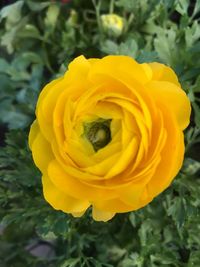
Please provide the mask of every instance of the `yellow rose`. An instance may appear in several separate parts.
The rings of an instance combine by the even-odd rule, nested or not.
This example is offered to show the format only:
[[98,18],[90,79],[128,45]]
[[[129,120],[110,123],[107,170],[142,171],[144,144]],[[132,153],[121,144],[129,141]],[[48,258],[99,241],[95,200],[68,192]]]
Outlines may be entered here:
[[168,187],[180,169],[183,161],[184,151],[184,140],[183,131],[189,123],[191,109],[189,100],[182,89],[175,74],[172,69],[160,63],[140,64],[128,56],[108,56],[101,59],[90,59],[80,56],[71,62],[67,71],[64,76],[49,83],[42,91],[39,97],[36,110],[36,119],[32,125],[29,136],[29,142],[35,163],[42,173],[42,178],[44,197],[54,208],[79,217],[92,205],[92,217],[96,220],[108,221],[117,213],[121,213],[136,210],[148,204],[156,196]]

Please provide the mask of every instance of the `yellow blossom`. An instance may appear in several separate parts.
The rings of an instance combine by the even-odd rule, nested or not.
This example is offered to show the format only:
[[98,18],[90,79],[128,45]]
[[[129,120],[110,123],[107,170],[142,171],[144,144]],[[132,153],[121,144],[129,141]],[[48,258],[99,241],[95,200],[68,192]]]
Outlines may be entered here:
[[42,173],[42,179],[44,196],[47,202],[56,209],[71,214],[76,217],[82,216],[91,205],[93,218],[98,221],[106,221],[112,218],[115,214],[136,210],[146,205],[170,185],[182,165],[184,154],[184,140],[183,131],[189,123],[191,109],[188,97],[182,89],[176,75],[172,69],[160,63],[139,64],[132,58],[125,56],[108,56],[101,59],[87,59],[83,56],[79,56],[72,61],[64,76],[47,84],[41,92],[37,103],[36,114],[36,119],[32,124],[29,136],[29,143],[35,163]]

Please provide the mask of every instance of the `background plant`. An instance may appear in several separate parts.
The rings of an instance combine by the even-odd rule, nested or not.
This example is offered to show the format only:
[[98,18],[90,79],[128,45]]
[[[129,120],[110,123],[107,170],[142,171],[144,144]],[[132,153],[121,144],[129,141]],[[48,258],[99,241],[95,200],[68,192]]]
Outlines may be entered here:
[[[0,20],[0,127],[1,142],[0,157],[0,216],[1,220],[0,251],[0,267],[25,267],[29,266],[42,267],[112,267],[165,267],[200,267],[200,221],[199,217],[200,203],[200,64],[200,1],[174,0],[109,0],[34,1],[30,0],[8,1],[1,1]],[[108,223],[98,223],[93,221],[89,211],[84,217],[77,219],[58,211],[53,210],[43,199],[39,172],[33,164],[27,144],[27,136],[30,124],[34,119],[35,104],[41,88],[48,82],[63,73],[71,60],[81,54],[90,57],[101,57],[107,54],[122,54],[132,56],[140,62],[158,61],[170,65],[177,73],[184,89],[190,98],[193,109],[191,123],[185,133],[186,151],[186,158],[182,169],[170,188],[143,209],[130,213],[118,215]],[[105,27],[102,15],[114,14],[122,18],[124,27],[116,32],[115,24]]]

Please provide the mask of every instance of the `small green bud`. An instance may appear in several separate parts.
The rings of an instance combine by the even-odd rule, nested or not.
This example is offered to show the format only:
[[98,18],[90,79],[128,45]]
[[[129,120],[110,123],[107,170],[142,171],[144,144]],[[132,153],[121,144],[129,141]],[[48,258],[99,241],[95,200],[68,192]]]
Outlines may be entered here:
[[72,26],[76,26],[78,21],[78,15],[76,11],[77,10],[71,9],[69,17],[67,21],[68,24]]
[[106,15],[102,15],[101,18],[102,25],[105,32],[112,36],[118,37],[119,36],[122,34],[124,27],[124,19],[121,17],[115,14],[108,14]]

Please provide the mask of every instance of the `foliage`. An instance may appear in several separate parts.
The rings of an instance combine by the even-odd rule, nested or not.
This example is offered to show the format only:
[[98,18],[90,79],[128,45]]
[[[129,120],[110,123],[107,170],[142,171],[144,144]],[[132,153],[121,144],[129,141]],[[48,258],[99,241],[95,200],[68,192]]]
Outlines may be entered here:
[[[200,240],[199,236],[200,184],[200,70],[200,1],[174,0],[133,0],[99,0],[45,1],[21,0],[19,1],[1,1],[0,20],[0,49],[1,53],[0,64],[0,122],[1,132],[0,169],[0,215],[1,219],[0,252],[0,266],[5,267],[25,267],[29,266],[42,267],[93,267],[147,267],[165,266],[176,267],[200,267]],[[36,100],[43,85],[52,79],[62,74],[71,59],[80,54],[90,57],[99,57],[109,54],[123,54],[131,56],[141,62],[160,61],[173,67],[179,76],[183,87],[190,98],[193,109],[191,124],[185,132],[186,156],[183,168],[169,189],[162,194],[146,207],[135,212],[119,215],[107,223],[98,223],[91,220],[90,211],[82,219],[76,219],[59,211],[54,210],[43,200],[40,174],[33,164],[27,144],[27,136],[30,124],[33,120]],[[123,18],[124,28],[120,36],[112,36],[101,26],[101,14],[115,13]]]

